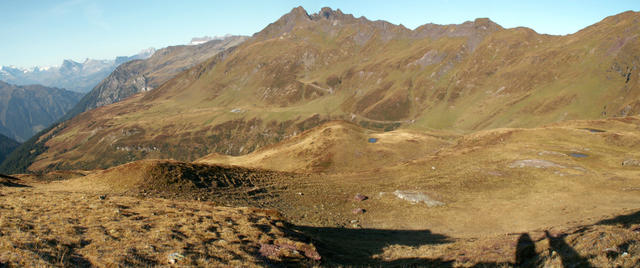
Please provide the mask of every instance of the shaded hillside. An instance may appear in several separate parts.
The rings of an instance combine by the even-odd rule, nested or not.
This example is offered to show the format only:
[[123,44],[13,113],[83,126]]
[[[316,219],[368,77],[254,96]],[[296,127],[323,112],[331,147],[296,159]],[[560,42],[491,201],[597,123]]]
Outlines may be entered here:
[[224,50],[237,45],[247,39],[247,37],[241,36],[231,36],[224,39],[218,40],[213,40],[203,44],[190,46],[183,45],[164,48],[157,51],[148,59],[130,61],[119,66],[107,77],[91,90],[65,117],[68,119],[82,112],[119,101],[137,93],[151,90],[159,86],[177,74],[211,57]]
[[16,141],[4,135],[0,134],[0,163],[2,163],[6,157],[8,155],[16,149],[16,148],[21,144]]
[[0,133],[18,141],[24,141],[28,139],[36,133],[44,129],[64,115],[68,111],[80,100],[83,94],[56,88],[50,88],[38,85],[18,86],[5,83],[0,80]]
[[193,160],[210,153],[241,155],[280,141],[329,120],[338,119],[350,121],[370,129],[389,130],[406,128],[420,130],[438,129],[461,133],[504,127],[531,127],[570,119],[590,119],[637,114],[640,110],[639,86],[640,28],[638,12],[627,12],[607,18],[572,35],[562,36],[541,35],[528,28],[505,29],[487,19],[478,19],[458,25],[425,25],[412,30],[382,21],[371,21],[326,8],[311,16],[301,8],[296,8],[234,49],[218,55],[181,73],[154,90],[80,115],[67,122],[46,144],[47,150],[38,156],[31,169],[107,167],[136,159],[169,157],[180,160]]

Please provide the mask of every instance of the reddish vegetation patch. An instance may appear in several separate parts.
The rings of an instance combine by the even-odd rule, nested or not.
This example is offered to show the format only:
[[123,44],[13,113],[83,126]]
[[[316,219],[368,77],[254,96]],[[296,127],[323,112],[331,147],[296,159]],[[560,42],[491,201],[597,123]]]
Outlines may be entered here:
[[368,199],[368,197],[364,195],[358,193],[358,195],[357,193],[354,197],[354,201],[363,201]]
[[307,244],[296,242],[290,241],[286,241],[282,242],[276,241],[275,244],[271,244],[261,243],[259,251],[260,255],[269,259],[280,261],[284,257],[293,257],[300,254],[301,251],[306,258],[316,261],[321,260],[321,257],[314,246]]
[[391,121],[401,120],[407,118],[409,115],[411,107],[406,90],[402,90],[395,93],[391,96],[387,98],[383,101],[375,105],[366,115],[368,117],[372,119],[379,120],[393,120]]
[[387,91],[393,86],[393,82],[388,82],[381,87],[371,92],[357,102],[355,106],[355,112],[362,114],[366,110],[374,105],[379,101],[383,99]]
[[357,209],[353,209],[352,212],[354,214],[361,214],[365,213],[366,210],[361,208],[355,208]]
[[549,113],[572,103],[577,99],[577,95],[572,95],[568,96],[564,95],[547,100],[543,102],[535,102],[529,105],[522,109],[522,113],[533,114],[542,114]]

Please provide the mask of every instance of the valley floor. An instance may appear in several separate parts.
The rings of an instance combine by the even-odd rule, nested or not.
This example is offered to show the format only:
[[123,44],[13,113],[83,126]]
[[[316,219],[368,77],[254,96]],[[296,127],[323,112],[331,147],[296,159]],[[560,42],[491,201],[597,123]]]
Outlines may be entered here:
[[204,266],[418,266],[456,267],[460,266],[635,267],[640,265],[640,156],[640,118],[628,118],[567,122],[531,129],[495,129],[456,137],[399,130],[388,132],[371,132],[345,122],[333,122],[308,131],[282,143],[239,157],[211,155],[192,163],[169,160],[140,160],[103,170],[83,171],[64,171],[0,178],[0,263],[12,266],[153,266],[170,264]]

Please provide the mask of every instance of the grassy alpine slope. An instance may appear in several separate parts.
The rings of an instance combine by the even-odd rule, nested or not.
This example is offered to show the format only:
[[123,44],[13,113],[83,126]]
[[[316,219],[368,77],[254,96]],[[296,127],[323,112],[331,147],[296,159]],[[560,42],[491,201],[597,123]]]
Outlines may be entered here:
[[30,169],[81,168],[107,167],[137,159],[152,158],[171,158],[190,161],[214,152],[231,155],[241,155],[280,141],[329,120],[338,119],[348,120],[370,129],[413,129],[421,131],[438,129],[463,134],[478,130],[505,127],[533,127],[548,123],[574,119],[592,119],[638,113],[638,40],[632,36],[640,30],[637,12],[628,12],[607,18],[574,34],[563,36],[540,35],[527,28],[505,29],[485,18],[457,25],[425,25],[414,30],[380,21],[371,21],[328,9],[309,16],[302,8],[296,8],[242,44],[182,73],[153,91],[79,115],[65,124],[57,136],[46,142],[47,150],[36,158]]
[[221,40],[215,40],[198,45],[190,46],[186,45],[174,46],[163,48],[157,51],[149,59],[131,61],[118,66],[110,75],[93,88],[90,92],[85,95],[75,107],[65,115],[65,119],[69,119],[76,115],[97,107],[117,102],[137,93],[152,90],[156,88],[179,73],[229,48],[237,45],[248,38],[241,36],[231,36]]

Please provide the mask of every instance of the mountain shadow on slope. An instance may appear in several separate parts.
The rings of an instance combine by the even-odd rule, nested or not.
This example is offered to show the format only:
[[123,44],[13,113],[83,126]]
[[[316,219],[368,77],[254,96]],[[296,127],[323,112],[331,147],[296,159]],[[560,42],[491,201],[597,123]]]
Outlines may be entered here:
[[3,116],[0,119],[0,133],[5,135],[19,142],[25,141],[38,132],[46,128],[60,118],[68,111],[79,101],[83,94],[62,89],[45,87],[40,85],[36,85],[20,86],[8,84],[0,81],[0,112]]
[[8,155],[12,152],[18,147],[19,147],[20,143],[4,135],[0,134],[0,163],[2,163]]
[[47,149],[46,142],[57,133],[56,131],[44,137],[43,136],[54,129],[61,129],[57,127],[61,124],[59,123],[55,123],[47,128],[39,132],[20,145],[7,155],[4,161],[0,162],[0,172],[10,174],[25,173],[29,170],[27,168],[35,161],[36,157]]

